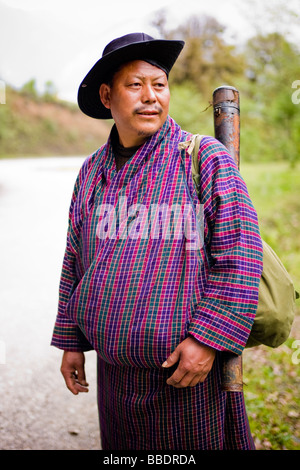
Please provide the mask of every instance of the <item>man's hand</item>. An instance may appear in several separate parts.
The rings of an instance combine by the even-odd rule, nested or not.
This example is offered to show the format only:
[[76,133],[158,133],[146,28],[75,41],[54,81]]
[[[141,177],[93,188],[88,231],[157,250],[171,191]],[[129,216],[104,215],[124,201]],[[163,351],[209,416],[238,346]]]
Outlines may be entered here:
[[76,396],[79,392],[88,392],[88,383],[86,382],[84,365],[85,361],[84,352],[73,352],[65,351],[63,355],[61,367],[61,372],[65,380],[66,385],[69,390]]
[[178,367],[173,374],[167,381],[167,384],[171,385],[177,388],[192,387],[205,380],[212,367],[216,352],[214,349],[202,344],[192,337],[188,337],[180,343],[170,356],[167,359],[162,366],[165,367],[171,367],[179,361]]

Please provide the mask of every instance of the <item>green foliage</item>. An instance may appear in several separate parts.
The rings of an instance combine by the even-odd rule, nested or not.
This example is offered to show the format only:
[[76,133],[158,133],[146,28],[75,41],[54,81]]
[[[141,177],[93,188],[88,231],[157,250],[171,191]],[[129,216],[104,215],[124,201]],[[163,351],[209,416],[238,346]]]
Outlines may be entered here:
[[[300,375],[300,357],[295,348],[295,339],[300,339],[300,302],[298,299],[296,316],[290,338],[279,348],[273,349],[262,346],[244,350],[244,390],[251,431],[254,436],[257,449],[290,450],[300,450],[300,399],[299,395]],[[294,281],[295,288],[300,291],[300,240],[299,236],[300,226],[300,203],[299,199],[300,187],[299,171],[292,170],[287,163],[259,164],[245,164],[242,160],[241,165],[241,173],[247,184],[250,195],[258,214],[262,237],[268,242],[279,255]]]
[[299,365],[293,363],[292,359],[295,352],[293,338],[290,338],[285,344],[274,350],[262,346],[245,351],[244,356],[244,391],[251,432],[254,437],[257,449],[284,450],[300,450],[299,408],[300,404],[298,389],[300,380],[299,371]]
[[214,89],[222,85],[236,86],[240,93],[241,121],[241,160],[250,162],[288,160],[293,167],[300,158],[300,103],[291,98],[295,91],[292,87],[293,83],[299,79],[299,49],[279,33],[259,34],[249,40],[245,47],[228,45],[225,39],[225,28],[214,19],[207,17],[194,17],[189,19],[175,30],[168,30],[166,26],[167,21],[162,11],[153,23],[159,31],[161,36],[167,38],[182,38],[185,42],[185,46],[176,63],[170,76],[170,83],[173,90],[171,112],[179,124],[187,130],[202,133],[202,129],[212,129],[213,115],[210,111],[204,114],[198,112],[201,108],[205,109],[212,96]]
[[300,112],[300,106],[292,102],[292,83],[298,76],[300,54],[296,47],[288,42],[284,37],[277,33],[272,33],[265,36],[259,35],[249,41],[246,50],[248,70],[251,74],[252,85],[246,88],[249,97],[260,106],[260,115],[269,138],[269,147],[273,150],[274,154],[279,154],[281,158],[289,161],[293,166],[299,158]]
[[45,82],[45,90],[43,95],[43,99],[48,102],[53,102],[57,101],[57,91],[55,86],[53,82],[49,80]]
[[[178,38],[185,40],[185,46],[174,66],[169,78],[171,93],[170,113],[185,130],[197,133],[214,135],[213,120],[213,109],[210,105],[214,89],[222,85],[236,86],[240,93],[241,123],[240,146],[242,162],[267,162],[288,161],[291,167],[295,167],[300,158],[300,104],[299,48],[278,32],[258,34],[250,39],[245,45],[239,44],[235,46],[227,43],[225,27],[213,18],[205,16],[193,16],[175,29],[167,29],[167,15],[162,10],[152,23],[158,30],[161,37],[173,39]],[[48,117],[30,126],[23,115],[18,117],[18,111],[12,109],[8,99],[6,105],[0,105],[0,136],[1,154],[13,154],[18,155],[32,153],[37,134],[45,134],[41,140],[56,152],[64,153],[66,141],[81,145],[80,131],[69,129],[64,141],[58,139],[61,127],[54,116]],[[46,82],[44,93],[38,94],[35,79],[31,79],[21,89],[23,96],[38,103],[60,104],[54,83],[50,81]],[[281,5],[280,14],[292,21],[291,12]],[[296,96],[293,84],[298,85],[299,92]],[[275,11],[270,7],[269,15]],[[253,1],[248,0],[248,7]],[[292,99],[294,94],[298,99]]]
[[300,274],[299,270],[300,262],[300,240],[299,236],[300,228],[300,202],[299,198],[300,190],[300,185],[299,170],[292,169],[287,163],[280,162],[271,164],[247,164],[241,161],[241,173],[248,187],[249,193],[258,214],[262,237],[272,246],[279,255],[288,270],[291,274],[298,291],[300,291]]
[[185,130],[191,132],[212,135],[213,133],[212,107],[208,108],[209,102],[204,100],[203,96],[192,82],[187,83],[171,85],[170,89],[171,91],[170,114],[181,126]]
[[43,97],[35,95],[35,81],[33,80],[24,87],[20,93],[6,85],[6,104],[0,105],[0,157],[28,156],[57,155],[68,155],[89,154],[101,145],[107,139],[108,129],[91,130],[90,126],[86,132],[84,116],[78,109],[74,112],[74,108],[49,96],[45,102]]
[[33,77],[21,87],[21,93],[25,96],[36,101],[53,102],[57,101],[57,91],[54,83],[50,80],[46,81],[44,85],[44,92],[39,94],[36,81]]
[[24,84],[21,90],[23,94],[33,99],[36,99],[38,96],[38,94],[36,86],[36,80],[34,79],[32,79],[30,80]]
[[229,85],[233,85],[234,80],[243,73],[244,65],[244,59],[242,55],[238,53],[235,47],[226,43],[223,36],[225,28],[218,21],[211,17],[205,16],[194,16],[188,19],[186,23],[171,31],[167,31],[165,26],[166,22],[165,14],[163,11],[160,16],[154,23],[160,30],[161,35],[168,39],[179,38],[185,40],[185,46],[178,59],[170,77],[170,84],[188,84],[193,83],[205,100],[210,99],[212,88],[215,88],[223,82]]

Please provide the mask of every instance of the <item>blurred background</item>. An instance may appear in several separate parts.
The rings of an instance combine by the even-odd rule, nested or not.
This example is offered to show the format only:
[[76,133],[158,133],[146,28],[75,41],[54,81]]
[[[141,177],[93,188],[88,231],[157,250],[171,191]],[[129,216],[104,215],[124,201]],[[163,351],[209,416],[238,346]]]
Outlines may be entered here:
[[[222,85],[235,86],[240,92],[241,122],[241,170],[258,213],[262,236],[279,255],[293,278],[296,288],[300,290],[300,35],[300,4],[298,0],[209,0],[155,0],[142,4],[134,0],[102,2],[96,0],[74,1],[0,0],[0,264],[0,449],[99,449],[96,395],[95,356],[93,352],[87,353],[87,379],[90,384],[90,393],[75,397],[66,389],[59,371],[61,352],[49,346],[56,314],[58,285],[66,233],[68,208],[76,175],[84,159],[106,141],[112,122],[90,119],[79,111],[76,103],[78,86],[87,72],[100,57],[106,44],[114,38],[130,32],[142,31],[157,38],[182,39],[187,43],[170,75],[171,101],[170,114],[186,131],[214,135],[211,100],[214,89]],[[300,308],[298,300],[296,316],[290,338],[275,351],[261,346],[244,352],[245,394],[251,429],[258,449],[283,450],[300,450],[299,364],[300,360]]]

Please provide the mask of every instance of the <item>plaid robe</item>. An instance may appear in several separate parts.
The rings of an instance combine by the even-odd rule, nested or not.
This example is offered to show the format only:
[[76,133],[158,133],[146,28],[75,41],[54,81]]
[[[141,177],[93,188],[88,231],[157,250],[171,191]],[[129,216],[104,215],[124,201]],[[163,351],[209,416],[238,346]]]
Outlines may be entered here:
[[[203,233],[210,260],[210,270],[204,249],[194,236],[195,216],[192,209],[188,219],[179,209],[189,207],[190,201],[184,181],[186,177],[195,208],[199,202],[192,181],[190,156],[184,151],[178,151],[178,144],[190,138],[169,116],[161,129],[148,140],[117,173],[110,138],[107,143],[85,161],[76,181],[70,209],[68,234],[60,284],[59,307],[51,344],[64,350],[79,351],[95,349],[98,356],[98,398],[102,446],[106,449],[165,450],[192,449],[253,449],[242,393],[221,392],[219,355],[223,350],[241,354],[248,338],[257,308],[259,281],[262,269],[262,248],[256,214],[243,181],[232,158],[221,144],[212,137],[204,137],[199,152],[201,168],[201,191],[204,217]],[[178,390],[166,385],[165,381],[172,371],[162,369],[161,365],[173,350],[189,334],[201,342],[216,349],[218,353],[213,368],[205,382],[192,388]],[[180,163],[181,155],[184,159],[185,175]],[[190,232],[181,230],[189,224]]]

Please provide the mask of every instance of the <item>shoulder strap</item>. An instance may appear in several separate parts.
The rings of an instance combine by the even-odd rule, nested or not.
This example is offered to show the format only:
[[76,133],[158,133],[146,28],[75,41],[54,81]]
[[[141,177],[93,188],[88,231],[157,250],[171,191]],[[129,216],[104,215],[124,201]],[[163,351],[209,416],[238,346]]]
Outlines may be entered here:
[[203,136],[196,134],[195,137],[195,142],[194,147],[192,153],[192,175],[195,186],[198,195],[199,201],[200,199],[200,165],[198,159],[199,147],[200,149],[201,141]]
[[[187,149],[187,153],[192,156],[192,176],[194,184],[198,197],[200,202],[200,165],[198,159],[198,155],[201,143],[203,136],[198,134],[194,134],[192,138],[184,142],[180,142],[178,146],[179,150]],[[207,262],[209,268],[210,267],[210,263],[209,259],[205,245],[203,236],[202,232],[196,211],[194,207],[193,200],[188,186],[183,158],[181,156],[181,165],[183,172],[185,185],[186,187],[187,193],[194,211],[196,223],[197,223],[198,231],[201,240]]]
[[184,142],[179,143],[178,150],[187,149],[188,154],[192,156],[192,175],[193,181],[199,198],[200,200],[200,167],[198,157],[199,150],[203,136],[199,134],[195,134],[188,140]]

